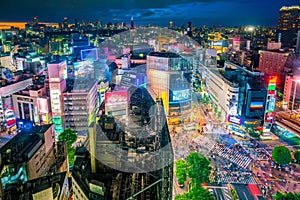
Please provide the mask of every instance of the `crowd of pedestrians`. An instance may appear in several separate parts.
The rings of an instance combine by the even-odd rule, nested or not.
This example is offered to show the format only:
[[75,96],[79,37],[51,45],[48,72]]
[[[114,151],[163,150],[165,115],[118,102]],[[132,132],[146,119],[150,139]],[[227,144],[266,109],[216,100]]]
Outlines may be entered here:
[[215,182],[224,183],[228,183],[245,184],[256,184],[256,182],[253,176],[252,177],[252,173],[246,172],[232,172],[228,173],[228,171],[215,171],[214,173],[214,177],[213,181]]
[[243,153],[241,153],[235,148],[230,148],[225,145],[226,144],[216,143],[214,146],[214,147],[211,152],[221,157],[223,157],[231,161],[231,162],[236,164],[244,169],[248,167],[249,165],[253,160],[253,159]]

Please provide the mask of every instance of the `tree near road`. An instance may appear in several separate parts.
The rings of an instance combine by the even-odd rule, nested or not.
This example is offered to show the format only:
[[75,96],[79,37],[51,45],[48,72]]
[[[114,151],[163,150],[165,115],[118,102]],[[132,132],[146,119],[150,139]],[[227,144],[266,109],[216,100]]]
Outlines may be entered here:
[[71,149],[72,145],[77,139],[77,132],[75,130],[69,129],[65,129],[63,132],[58,135],[58,141],[66,141],[67,146],[68,148],[68,152]]
[[277,146],[273,149],[272,153],[272,157],[275,162],[282,165],[289,164],[291,161],[291,153],[290,151],[287,147],[283,146]]
[[63,132],[58,135],[58,140],[61,141],[66,141],[68,153],[68,158],[69,166],[73,166],[74,165],[75,157],[75,149],[72,145],[77,139],[77,132],[75,130],[69,129],[65,129]]
[[215,200],[214,196],[207,190],[201,186],[197,185],[196,185],[192,187],[192,188],[188,193],[176,195],[175,198],[175,200],[208,200]]
[[297,163],[299,163],[300,161],[300,150],[299,150],[294,153],[294,157]]
[[175,164],[176,168],[176,169],[175,173],[178,181],[178,185],[179,183],[180,185],[184,183],[186,181],[187,173],[187,166],[184,160],[182,159],[178,159],[180,160],[177,160]]
[[205,182],[207,183],[211,181],[209,181],[209,176],[211,172],[211,168],[209,160],[201,154],[196,152],[191,152],[187,157],[187,167],[188,177],[191,178],[193,186],[194,185],[200,185]]
[[290,193],[285,193],[277,192],[277,193],[274,197],[275,200],[300,200],[300,194],[294,193],[288,192]]

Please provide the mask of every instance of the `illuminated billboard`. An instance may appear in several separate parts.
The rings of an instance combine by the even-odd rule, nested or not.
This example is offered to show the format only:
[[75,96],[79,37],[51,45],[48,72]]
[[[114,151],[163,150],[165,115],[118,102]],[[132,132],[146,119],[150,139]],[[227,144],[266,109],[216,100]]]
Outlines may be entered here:
[[264,119],[264,124],[263,131],[265,132],[269,132],[271,128],[273,119],[274,118],[274,114],[276,102],[276,88],[277,76],[272,76],[269,78],[268,89],[267,98],[265,114]]
[[50,91],[51,103],[52,108],[52,112],[54,116],[60,116],[62,112],[61,109],[61,102],[60,97],[61,93],[60,90],[55,89],[51,89]]
[[191,93],[190,89],[183,89],[185,90],[180,90],[170,91],[171,97],[173,97],[169,99],[172,99],[172,101],[180,101],[187,100],[191,98]]
[[52,120],[54,125],[54,129],[56,133],[59,133],[63,132],[63,128],[62,117],[54,116]]
[[263,107],[263,102],[251,102],[250,105],[250,109],[262,109]]
[[222,41],[218,41],[216,42],[212,42],[212,46],[223,46],[223,42]]
[[127,90],[125,90],[121,91],[109,92],[105,93],[105,110],[106,114],[110,113],[111,115],[116,116],[124,115],[126,114],[128,98],[127,95]]
[[16,125],[16,118],[12,109],[7,109],[4,114],[5,119],[4,117],[4,119],[6,127],[6,128],[10,128]]
[[238,117],[234,116],[230,116],[229,114],[228,118],[228,122],[229,122],[240,125],[242,124],[242,119]]
[[93,49],[87,49],[81,50],[81,60],[87,60],[92,61],[92,62],[97,60],[99,59],[98,54],[98,50],[95,48],[91,48]]
[[121,90],[123,91],[119,91],[109,92],[105,93],[105,103],[107,104],[111,104],[118,103],[127,102],[127,90]]
[[87,60],[85,61],[75,62],[73,63],[74,71],[74,75],[77,76],[81,76],[83,77],[89,74],[93,74],[94,72],[94,66],[92,61]]
[[48,103],[48,99],[44,98],[37,98],[37,101],[39,114],[45,114],[49,113]]

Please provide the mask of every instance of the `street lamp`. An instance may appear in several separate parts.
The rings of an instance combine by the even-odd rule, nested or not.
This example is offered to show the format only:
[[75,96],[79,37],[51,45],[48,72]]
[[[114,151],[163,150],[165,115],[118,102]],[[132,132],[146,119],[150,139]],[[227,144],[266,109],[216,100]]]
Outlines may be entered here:
[[291,110],[290,117],[291,118],[293,112],[295,100],[297,86],[298,82],[300,82],[299,78],[298,80],[295,80],[295,84],[293,93],[293,97]]

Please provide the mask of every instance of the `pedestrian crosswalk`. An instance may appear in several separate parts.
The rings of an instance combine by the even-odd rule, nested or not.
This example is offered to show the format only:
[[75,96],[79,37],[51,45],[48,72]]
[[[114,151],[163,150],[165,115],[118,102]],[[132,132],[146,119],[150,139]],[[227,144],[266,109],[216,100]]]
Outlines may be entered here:
[[256,182],[253,176],[249,173],[242,173],[234,172],[236,173],[230,172],[232,173],[227,173],[226,171],[222,171],[220,172],[219,172],[215,175],[213,180],[214,182],[223,183],[228,183],[245,184],[256,184]]
[[222,192],[225,198],[225,200],[232,200],[232,197],[231,197],[229,189],[227,187],[225,188],[226,187],[222,188]]
[[216,144],[212,150],[212,153],[214,153],[218,155],[219,156],[226,158],[232,162],[245,169],[246,168],[247,168],[249,164],[253,161],[253,159],[245,155],[240,153],[237,151],[233,149],[231,149],[223,145],[217,144]]

